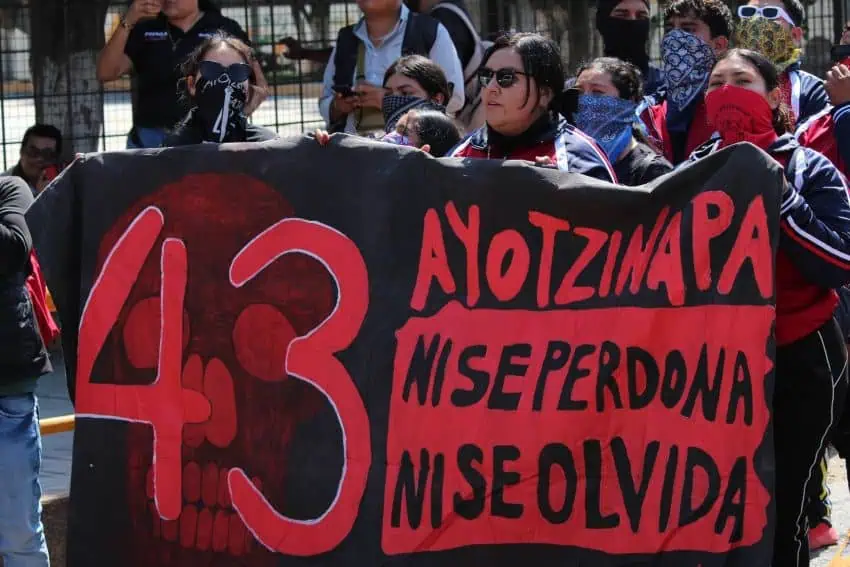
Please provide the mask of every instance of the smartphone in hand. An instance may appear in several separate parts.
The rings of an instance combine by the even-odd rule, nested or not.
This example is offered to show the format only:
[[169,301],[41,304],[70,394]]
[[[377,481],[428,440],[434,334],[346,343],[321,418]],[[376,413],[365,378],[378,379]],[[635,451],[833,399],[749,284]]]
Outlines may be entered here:
[[357,94],[350,85],[336,85],[332,87],[333,91],[342,96],[346,98],[358,95]]

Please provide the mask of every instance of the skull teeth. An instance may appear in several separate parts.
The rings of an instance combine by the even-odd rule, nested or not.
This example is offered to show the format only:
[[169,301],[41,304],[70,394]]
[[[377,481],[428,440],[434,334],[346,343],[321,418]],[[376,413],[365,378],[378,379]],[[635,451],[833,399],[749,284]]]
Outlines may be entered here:
[[[180,516],[174,520],[161,520],[153,500],[154,492],[152,468],[147,469],[146,480],[146,492],[153,525],[152,534],[154,538],[177,544],[184,548],[225,553],[234,556],[240,556],[251,552],[255,544],[253,536],[246,528],[242,520],[232,508],[227,482],[228,469],[211,462],[203,465],[191,460],[183,466],[183,497],[184,505]],[[260,479],[255,477],[252,481],[261,491],[262,485]]]

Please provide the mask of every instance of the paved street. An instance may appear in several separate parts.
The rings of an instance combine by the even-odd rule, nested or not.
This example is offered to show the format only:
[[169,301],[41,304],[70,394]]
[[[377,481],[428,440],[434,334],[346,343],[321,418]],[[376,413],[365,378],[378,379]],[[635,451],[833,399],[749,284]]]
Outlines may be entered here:
[[[51,495],[67,493],[70,487],[70,480],[73,436],[73,432],[68,432],[43,437],[43,458],[41,478],[44,495]],[[73,413],[73,408],[68,398],[64,364],[60,353],[56,353],[51,356],[55,368],[53,373],[44,377],[39,381],[38,392],[41,419]]]

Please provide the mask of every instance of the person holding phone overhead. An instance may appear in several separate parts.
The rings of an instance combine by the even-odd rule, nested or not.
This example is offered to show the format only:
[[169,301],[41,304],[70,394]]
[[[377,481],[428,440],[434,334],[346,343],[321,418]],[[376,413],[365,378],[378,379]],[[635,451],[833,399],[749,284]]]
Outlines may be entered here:
[[[199,45],[218,31],[223,31],[250,46],[248,36],[236,22],[223,16],[211,0],[133,0],[127,12],[122,16],[120,24],[98,57],[97,76],[101,82],[112,81],[134,69],[138,83],[133,112],[133,127],[128,137],[127,148],[159,147],[168,133],[185,115],[188,109],[178,96],[179,68]],[[254,59],[251,64],[256,80],[257,94],[246,109],[246,114],[250,114],[267,95],[267,83],[258,62]]]

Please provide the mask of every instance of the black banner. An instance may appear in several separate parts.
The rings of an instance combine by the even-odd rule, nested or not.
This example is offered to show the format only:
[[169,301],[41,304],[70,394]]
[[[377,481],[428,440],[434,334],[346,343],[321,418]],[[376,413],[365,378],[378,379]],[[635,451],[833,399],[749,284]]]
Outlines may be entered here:
[[767,565],[771,555],[773,464],[769,423],[773,373],[774,273],[781,169],[752,145],[731,147],[644,188],[625,188],[518,162],[437,160],[414,150],[338,137],[326,149],[305,138],[269,144],[195,147],[92,155],[77,162],[36,201],[28,216],[41,263],[62,318],[69,368],[76,368],[76,426],[68,552],[70,567],[243,565],[374,566],[652,565],[686,567]]

